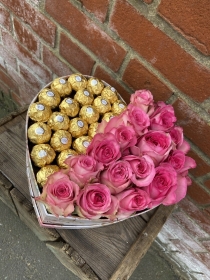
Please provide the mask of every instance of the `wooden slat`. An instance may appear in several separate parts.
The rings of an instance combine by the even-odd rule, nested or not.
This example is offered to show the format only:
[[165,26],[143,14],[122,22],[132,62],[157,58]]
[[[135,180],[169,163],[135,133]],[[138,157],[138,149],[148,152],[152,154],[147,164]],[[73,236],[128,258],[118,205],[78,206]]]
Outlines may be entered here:
[[58,230],[58,231],[65,241],[71,245],[84,259],[86,262],[95,272],[102,280],[107,280],[111,276],[115,269],[119,264],[121,260],[129,249],[138,236],[140,232],[145,228],[146,222],[139,216],[138,216],[119,223],[107,226],[100,228],[93,229],[69,230]]

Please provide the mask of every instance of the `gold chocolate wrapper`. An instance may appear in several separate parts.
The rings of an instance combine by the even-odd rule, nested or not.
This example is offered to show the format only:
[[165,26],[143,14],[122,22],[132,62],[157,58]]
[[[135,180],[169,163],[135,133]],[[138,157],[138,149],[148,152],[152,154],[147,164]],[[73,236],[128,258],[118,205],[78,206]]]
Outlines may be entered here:
[[71,85],[69,81],[63,78],[56,78],[51,84],[51,88],[53,91],[58,93],[61,97],[65,97],[69,95],[70,95],[70,94],[72,90],[72,89]]
[[59,105],[61,100],[61,99],[60,95],[56,92],[55,92],[48,88],[44,88],[46,89],[41,90],[40,94],[39,92],[38,98],[39,102],[45,105],[49,106],[53,109]]
[[93,77],[89,79],[87,83],[87,88],[92,94],[99,95],[102,91],[104,87],[104,84],[98,79]]
[[112,107],[112,111],[113,113],[118,115],[123,112],[126,108],[127,106],[120,100],[116,101],[118,102],[113,103]]
[[54,130],[60,130],[58,129],[68,130],[69,126],[69,117],[65,114],[61,112],[53,112],[49,119],[47,123],[53,131]]
[[77,91],[81,89],[85,89],[87,84],[87,80],[83,75],[79,73],[75,73],[75,74],[70,75],[68,79],[68,80],[70,83],[72,87],[75,91]]
[[72,143],[72,137],[70,133],[68,131],[64,130],[58,130],[52,135],[51,139],[50,144],[55,151],[60,152],[63,150],[70,148],[70,147]]
[[110,102],[112,104],[118,100],[117,92],[116,89],[110,86],[108,86],[104,88],[101,93],[102,98],[104,98]]
[[37,172],[36,176],[37,180],[37,182],[43,187],[45,185],[49,176],[58,171],[59,171],[59,167],[56,165],[47,165],[43,167]]
[[69,165],[65,164],[65,160],[69,157],[71,156],[78,155],[78,154],[75,150],[71,149],[68,149],[61,151],[62,152],[58,155],[57,160],[57,164],[58,164],[60,168],[67,168],[68,166]]
[[79,113],[79,117],[86,121],[89,124],[93,123],[98,121],[99,117],[99,113],[94,106],[88,105],[86,105],[82,107]]
[[82,136],[78,138],[73,142],[73,149],[76,151],[80,154],[85,154],[88,147],[92,139],[90,136]]
[[31,153],[31,158],[34,164],[39,167],[44,167],[45,165],[49,165],[54,159],[56,155],[56,154],[52,147],[48,144],[38,144],[33,147]]
[[71,132],[72,137],[75,137],[76,138],[84,135],[87,134],[88,130],[88,125],[86,121],[80,118],[75,118],[70,121],[69,130],[70,134]]
[[101,114],[105,114],[105,113],[110,111],[111,110],[111,106],[110,102],[106,99],[101,97],[102,96],[99,96],[95,98],[93,102],[93,104],[96,108],[99,113]]
[[31,104],[28,110],[28,114],[30,118],[31,119],[37,122],[46,122],[49,118],[52,113],[51,107],[43,104],[39,102],[36,102]]
[[65,114],[69,116],[70,117],[75,117],[79,112],[80,108],[79,103],[75,100],[71,98],[66,98],[60,103],[59,107],[60,111]]
[[87,105],[91,105],[93,102],[94,98],[92,93],[91,93],[86,89],[81,89],[77,91],[74,97],[75,100],[79,102],[82,106]]
[[41,144],[46,143],[50,140],[51,136],[51,132],[52,134],[50,127],[46,124],[42,122],[38,122],[33,124],[28,128],[28,137],[31,142],[35,144]]
[[92,139],[94,137],[97,131],[97,130],[99,123],[97,122],[90,124],[88,131],[88,137],[89,135]]
[[111,121],[109,120],[115,116],[116,115],[112,112],[108,112],[104,114],[102,118],[102,120],[104,120],[108,122]]

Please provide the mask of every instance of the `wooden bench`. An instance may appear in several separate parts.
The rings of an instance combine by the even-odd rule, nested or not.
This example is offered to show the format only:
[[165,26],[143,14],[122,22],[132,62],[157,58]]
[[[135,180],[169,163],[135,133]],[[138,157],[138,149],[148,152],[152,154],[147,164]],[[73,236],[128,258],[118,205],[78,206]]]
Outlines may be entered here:
[[25,124],[26,108],[21,108],[19,111],[8,116],[0,122],[0,197],[3,202],[12,209],[13,212],[38,236],[41,241],[44,241],[47,246],[64,265],[81,279],[122,280],[128,279],[136,268],[140,261],[147,251],[161,229],[167,218],[173,210],[173,206],[167,207],[161,206],[141,216],[135,217],[119,223],[104,227],[92,229],[75,229],[71,230],[61,229],[50,229],[40,227],[34,212],[29,193],[26,173],[25,158]]

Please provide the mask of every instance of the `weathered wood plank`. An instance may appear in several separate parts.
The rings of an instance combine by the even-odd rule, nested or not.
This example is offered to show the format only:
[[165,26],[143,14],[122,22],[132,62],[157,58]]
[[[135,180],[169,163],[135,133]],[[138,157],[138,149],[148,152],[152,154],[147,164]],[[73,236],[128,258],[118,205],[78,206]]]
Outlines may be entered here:
[[47,242],[46,244],[47,246],[64,266],[71,271],[82,280],[99,280],[99,279],[90,267],[86,264],[82,257],[67,244],[66,244],[62,242]]
[[161,205],[153,216],[150,220],[147,225],[143,231],[136,240],[131,247],[128,252],[117,267],[115,271],[109,280],[128,280],[136,268],[142,258],[145,254],[149,248],[167,219],[174,208],[174,205],[165,207],[166,206]]
[[55,229],[51,229],[40,227],[39,222],[38,224],[37,218],[33,209],[33,207],[32,203],[25,198],[17,189],[13,188],[10,193],[14,202],[20,219],[34,232],[41,241],[53,241],[57,240],[60,236],[59,235]]
[[93,270],[102,280],[107,280],[112,274],[124,256],[138,236],[141,231],[145,228],[146,222],[139,216],[118,223],[100,228],[91,229],[69,230],[58,230],[63,239],[71,246],[83,257],[86,262]]

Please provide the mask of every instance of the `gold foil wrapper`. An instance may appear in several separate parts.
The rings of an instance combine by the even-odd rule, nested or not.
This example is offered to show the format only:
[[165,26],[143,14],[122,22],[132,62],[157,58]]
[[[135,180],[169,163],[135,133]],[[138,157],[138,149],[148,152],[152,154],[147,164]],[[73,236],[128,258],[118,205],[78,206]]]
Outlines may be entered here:
[[56,78],[51,84],[51,88],[53,91],[58,93],[61,97],[65,97],[69,95],[70,95],[70,94],[72,90],[72,89],[71,85],[69,81],[61,77],[62,78]]
[[82,90],[78,90],[75,95],[74,98],[77,101],[83,106],[86,105],[91,105],[93,102],[94,98],[92,93],[91,93],[86,89],[80,89]]
[[97,95],[101,94],[102,91],[104,87],[104,84],[98,79],[93,77],[89,79],[87,83],[87,88],[89,91],[90,92],[93,94]]
[[72,143],[72,137],[70,133],[68,131],[64,130],[58,130],[52,135],[51,139],[50,144],[55,151],[60,152],[66,149],[70,148],[70,147]]
[[61,98],[59,94],[48,88],[46,88],[42,90],[41,91],[38,96],[38,98],[39,102],[45,105],[49,106],[53,109],[59,105],[60,104]]
[[88,137],[89,135],[92,139],[94,137],[97,131],[97,130],[99,123],[97,122],[90,124],[88,131]]
[[116,101],[118,102],[113,103],[112,107],[112,111],[113,113],[118,115],[123,112],[126,108],[127,107],[125,103],[120,100]]
[[84,135],[87,134],[88,130],[88,125],[86,121],[80,118],[75,118],[70,121],[69,130],[70,134],[71,132],[72,137],[75,137],[76,138]]
[[72,87],[75,91],[77,91],[81,89],[85,89],[87,84],[87,80],[83,75],[79,73],[75,73],[75,74],[70,75],[68,79],[68,80],[70,83]]
[[28,114],[30,118],[31,119],[37,122],[46,122],[49,118],[52,113],[51,107],[43,104],[39,102],[36,102],[31,104],[28,110]]
[[108,112],[104,114],[102,118],[102,120],[104,120],[108,122],[111,121],[109,120],[115,116],[116,115],[112,112]]
[[106,99],[101,97],[102,96],[99,96],[95,98],[93,102],[93,104],[97,110],[100,114],[105,114],[105,113],[110,111],[111,110],[111,106],[110,102]]
[[76,151],[80,154],[85,154],[88,147],[92,139],[90,136],[82,136],[78,138],[73,142],[73,149]]
[[69,116],[70,117],[75,117],[79,112],[80,108],[79,103],[74,99],[70,98],[66,98],[60,103],[59,107],[61,112]]
[[117,92],[115,88],[110,86],[108,86],[104,88],[101,93],[102,98],[104,98],[110,102],[112,104],[118,100]]
[[47,123],[53,131],[54,130],[60,130],[60,129],[64,130],[68,130],[69,126],[69,117],[65,114],[61,112],[53,112],[49,119]]
[[99,113],[94,106],[88,105],[86,105],[82,107],[79,113],[79,117],[86,121],[89,124],[93,123],[98,121],[99,117]]
[[28,128],[28,137],[31,142],[35,144],[41,144],[46,143],[50,140],[51,136],[51,128],[46,124],[42,122],[38,122],[33,124]]
[[67,168],[68,166],[69,165],[65,164],[65,160],[69,157],[71,156],[78,155],[78,154],[75,150],[71,149],[68,149],[64,150],[58,155],[57,160],[57,164],[58,164],[60,168]]
[[59,171],[59,167],[56,165],[47,165],[43,167],[37,172],[36,176],[37,180],[37,182],[43,187],[45,185],[49,176],[58,171]]
[[56,154],[52,147],[48,144],[38,144],[33,147],[31,153],[31,158],[34,164],[35,165],[39,167],[43,167],[52,163],[56,155]]

